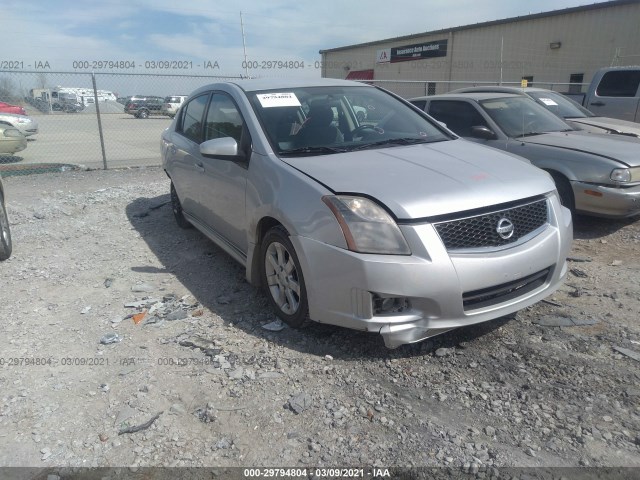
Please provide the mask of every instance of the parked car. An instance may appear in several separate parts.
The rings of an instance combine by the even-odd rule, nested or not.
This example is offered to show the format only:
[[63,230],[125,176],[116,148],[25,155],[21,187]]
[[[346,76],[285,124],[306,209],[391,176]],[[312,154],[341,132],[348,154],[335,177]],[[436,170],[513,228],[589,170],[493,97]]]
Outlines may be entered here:
[[449,93],[475,93],[486,92],[509,93],[524,95],[532,99],[537,103],[566,121],[570,125],[575,128],[593,133],[630,135],[636,137],[640,137],[640,123],[606,117],[597,116],[573,100],[560,93],[546,89],[531,87],[524,88],[497,86],[481,86],[458,89]]
[[[307,319],[381,334],[388,348],[415,342],[455,328],[480,323],[517,311],[544,298],[560,286],[566,272],[566,258],[572,239],[571,213],[562,207],[551,177],[524,160],[462,140],[399,97],[371,85],[341,80],[258,79],[208,85],[193,92],[170,126],[162,133],[161,148],[163,166],[169,177],[172,208],[179,227],[195,226],[245,267],[248,282],[262,286],[277,315],[290,326],[300,327]],[[366,123],[360,123],[352,105],[366,105],[369,113]]]
[[578,101],[585,107],[596,114],[629,121],[640,122],[640,66],[627,66],[625,67],[607,67],[599,69],[594,75],[591,81],[586,94],[576,94],[570,96]]
[[136,97],[134,96],[125,106],[124,112],[133,115],[137,118],[145,119],[152,115],[163,114],[161,112],[164,100],[162,97],[149,96],[143,97]]
[[0,102],[0,113],[12,113],[22,115],[26,115],[26,113],[25,109],[21,106],[14,105],[4,102]]
[[8,125],[19,130],[22,135],[27,136],[38,134],[38,122],[31,117],[23,115],[4,113],[0,113],[0,125]]
[[[5,191],[1,176],[0,177],[0,261],[3,261],[9,258],[12,252],[12,243],[10,227],[7,213],[5,205]],[[3,143],[0,139],[0,146]]]
[[11,155],[23,150],[27,147],[27,141],[25,136],[18,130],[9,125],[0,123],[0,155]]
[[175,96],[171,96],[165,97],[164,102],[162,106],[161,112],[166,115],[172,118],[176,115],[177,111],[187,98],[187,95],[179,95]]
[[456,134],[483,144],[527,158],[535,165],[549,172],[555,180],[563,205],[579,213],[610,217],[632,217],[640,214],[640,141],[635,138],[619,135],[595,135],[574,130],[565,122],[532,100],[521,95],[497,93],[462,93],[440,95],[410,99],[411,103],[422,108],[434,118],[444,123]]

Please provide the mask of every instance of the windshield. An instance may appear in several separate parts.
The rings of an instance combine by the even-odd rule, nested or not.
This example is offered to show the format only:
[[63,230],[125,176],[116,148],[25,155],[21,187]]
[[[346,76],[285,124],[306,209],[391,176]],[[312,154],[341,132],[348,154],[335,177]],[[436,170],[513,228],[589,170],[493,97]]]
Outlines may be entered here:
[[435,125],[410,107],[384,91],[367,86],[327,87],[307,87],[282,90],[251,92],[249,97],[254,109],[275,152],[280,155],[319,155],[371,148],[379,148],[447,140],[452,138],[439,126]]
[[536,102],[543,106],[556,115],[562,118],[582,118],[595,116],[594,114],[574,101],[558,93],[551,91],[546,92],[536,91],[531,92],[527,92]]
[[565,131],[572,130],[570,126],[553,114],[530,99],[522,96],[515,97],[506,97],[480,101],[480,105],[494,121],[504,132],[508,137],[518,137],[549,132]]

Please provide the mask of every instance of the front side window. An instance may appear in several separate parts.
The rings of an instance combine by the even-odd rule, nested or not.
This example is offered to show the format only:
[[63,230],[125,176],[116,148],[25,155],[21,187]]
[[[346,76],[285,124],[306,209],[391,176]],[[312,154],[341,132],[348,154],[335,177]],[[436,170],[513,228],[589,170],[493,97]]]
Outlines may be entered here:
[[244,123],[242,117],[235,104],[230,97],[222,93],[214,93],[211,98],[211,102],[208,111],[205,126],[205,140],[227,137],[234,138],[240,145]]
[[203,94],[191,100],[182,110],[182,115],[179,121],[177,131],[187,138],[198,144],[202,143],[203,139],[203,119],[205,110],[209,96],[208,94]]

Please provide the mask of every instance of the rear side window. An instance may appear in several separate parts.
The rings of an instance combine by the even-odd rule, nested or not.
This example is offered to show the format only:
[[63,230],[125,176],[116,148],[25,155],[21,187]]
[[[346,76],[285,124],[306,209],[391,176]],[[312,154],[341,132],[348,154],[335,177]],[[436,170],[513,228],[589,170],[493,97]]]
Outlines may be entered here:
[[203,118],[209,95],[208,94],[204,94],[196,97],[183,107],[178,130],[182,135],[196,143],[200,144],[203,140]]
[[621,71],[611,71],[604,74],[597,88],[596,93],[598,96],[609,97],[635,97],[638,91],[638,87],[640,83],[640,70],[625,70]]

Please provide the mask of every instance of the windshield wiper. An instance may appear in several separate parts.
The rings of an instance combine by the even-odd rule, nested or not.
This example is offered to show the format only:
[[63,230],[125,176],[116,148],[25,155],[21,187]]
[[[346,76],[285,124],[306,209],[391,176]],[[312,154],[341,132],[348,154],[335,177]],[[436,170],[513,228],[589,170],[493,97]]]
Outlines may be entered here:
[[299,154],[318,155],[338,153],[342,153],[348,151],[347,149],[334,147],[320,146],[307,146],[303,147],[281,151],[279,155],[294,155]]
[[348,150],[352,151],[361,150],[375,148],[382,146],[393,145],[410,145],[431,142],[423,138],[415,138],[409,137],[407,138],[396,138],[388,139],[366,144],[353,147]]

